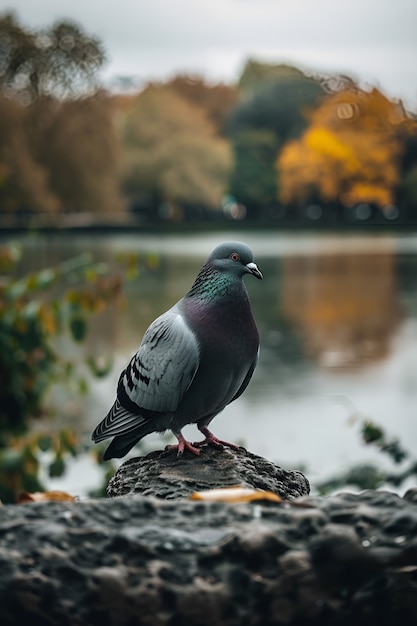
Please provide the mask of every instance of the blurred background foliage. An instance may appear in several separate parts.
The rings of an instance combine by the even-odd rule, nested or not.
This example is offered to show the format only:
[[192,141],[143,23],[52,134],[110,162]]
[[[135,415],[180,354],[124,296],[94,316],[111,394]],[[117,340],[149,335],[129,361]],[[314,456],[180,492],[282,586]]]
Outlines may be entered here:
[[38,97],[52,96],[58,98],[75,96],[93,91],[96,87],[96,70],[103,64],[105,57],[103,45],[99,40],[84,33],[79,26],[67,21],[62,21],[45,30],[33,31],[24,28],[13,14],[5,14],[0,20],[0,36],[2,44],[0,54],[1,65],[0,86],[3,94],[15,98],[24,105],[31,105]]
[[[55,417],[61,417],[66,408],[59,401],[59,387],[79,398],[88,391],[88,372],[95,377],[106,376],[112,365],[111,356],[100,358],[88,354],[82,355],[82,363],[78,354],[70,358],[70,350],[61,348],[70,341],[83,345],[87,336],[89,320],[109,306],[122,305],[122,284],[124,279],[137,276],[137,272],[155,265],[155,258],[141,259],[119,255],[117,261],[118,271],[103,263],[94,263],[89,254],[84,253],[55,267],[17,277],[21,255],[20,246],[12,244],[0,247],[0,500],[13,502],[20,491],[41,491],[44,487],[41,476],[45,472],[51,478],[62,476],[66,468],[66,459],[90,448],[90,444],[82,440],[69,428],[62,429]],[[97,462],[101,462],[101,447],[96,447],[92,452]],[[103,470],[110,472],[114,468],[110,465]]]
[[226,194],[245,206],[245,216],[257,219],[266,207],[283,204],[290,211],[309,202],[347,206],[368,202],[385,211],[394,204],[413,208],[417,197],[417,123],[415,114],[404,109],[401,101],[391,101],[376,88],[362,89],[346,76],[310,75],[296,67],[248,60],[235,85],[209,84],[199,77],[178,75],[165,83],[149,83],[134,92],[116,93],[100,89],[96,76],[105,59],[103,44],[76,25],[64,21],[44,30],[28,31],[13,14],[0,17],[0,34],[4,43],[0,50],[0,212],[22,219],[39,212],[53,215],[88,213],[99,219],[106,215],[119,216],[135,213],[148,221],[164,217],[179,221],[187,217],[187,208],[213,215],[221,213],[222,199]]
[[327,201],[341,201],[345,206],[365,201],[382,207],[391,205],[396,201],[402,184],[400,163],[405,150],[406,138],[416,132],[416,124],[406,113],[401,104],[391,102],[375,88],[368,92],[344,89],[323,100],[321,104],[309,114],[309,124],[300,138],[287,143],[278,158],[277,166],[281,173],[281,200],[290,202],[295,199],[302,202],[308,199],[309,190],[315,191],[320,199]]
[[[394,469],[384,470],[379,466],[369,463],[358,463],[344,472],[319,483],[316,487],[319,493],[324,494],[345,488],[349,486],[360,490],[373,489],[389,486],[399,488],[408,479],[417,477],[417,459],[403,445],[396,437],[390,437],[385,430],[373,421],[360,416],[360,432],[363,443],[374,447],[386,457]],[[405,463],[405,467],[399,469],[395,467]]]
[[192,104],[190,100],[183,97],[173,87],[150,85],[135,100],[126,116],[123,126],[123,146],[125,191],[133,196],[141,196],[157,206],[162,202],[191,202],[213,208],[220,206],[231,164],[231,158],[229,146],[225,139],[219,136],[215,126],[203,108]]

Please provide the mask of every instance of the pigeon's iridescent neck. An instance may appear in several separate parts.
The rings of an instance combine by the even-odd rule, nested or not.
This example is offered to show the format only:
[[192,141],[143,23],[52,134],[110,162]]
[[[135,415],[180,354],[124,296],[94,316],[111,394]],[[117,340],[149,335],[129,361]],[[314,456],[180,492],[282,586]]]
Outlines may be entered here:
[[214,301],[220,299],[226,295],[230,295],[230,291],[234,288],[245,290],[241,277],[224,272],[221,272],[209,265],[205,265],[198,274],[195,281],[190,290],[185,297],[207,301]]

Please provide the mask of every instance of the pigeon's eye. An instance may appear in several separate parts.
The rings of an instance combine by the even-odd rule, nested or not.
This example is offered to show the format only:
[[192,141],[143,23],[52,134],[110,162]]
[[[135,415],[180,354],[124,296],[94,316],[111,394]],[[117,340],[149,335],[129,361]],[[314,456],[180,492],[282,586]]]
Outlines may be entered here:
[[240,259],[239,254],[237,252],[233,252],[231,255],[231,259],[234,261],[239,261]]

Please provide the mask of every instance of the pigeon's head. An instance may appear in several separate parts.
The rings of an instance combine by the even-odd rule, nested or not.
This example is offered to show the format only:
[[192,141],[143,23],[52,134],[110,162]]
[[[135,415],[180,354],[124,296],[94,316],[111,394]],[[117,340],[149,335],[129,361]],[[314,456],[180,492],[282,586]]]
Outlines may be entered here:
[[259,279],[263,278],[262,274],[259,270],[253,259],[253,253],[249,246],[241,242],[226,242],[216,247],[209,256],[207,262],[220,271],[229,272],[240,277],[248,273],[253,275]]

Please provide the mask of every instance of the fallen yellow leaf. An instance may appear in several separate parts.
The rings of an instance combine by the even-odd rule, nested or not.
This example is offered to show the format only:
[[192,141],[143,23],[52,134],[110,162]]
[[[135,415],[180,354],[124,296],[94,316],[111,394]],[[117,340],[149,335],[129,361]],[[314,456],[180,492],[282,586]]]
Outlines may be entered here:
[[17,498],[17,503],[19,504],[35,502],[56,501],[62,502],[67,501],[74,501],[78,499],[78,498],[67,493],[62,491],[48,491],[46,492],[36,492],[32,493],[26,492],[20,492]]
[[217,502],[238,503],[255,501],[260,500],[264,500],[281,503],[282,499],[276,494],[272,492],[259,489],[249,488],[238,486],[232,486],[230,487],[193,492],[189,497],[190,500],[194,500],[210,502]]

